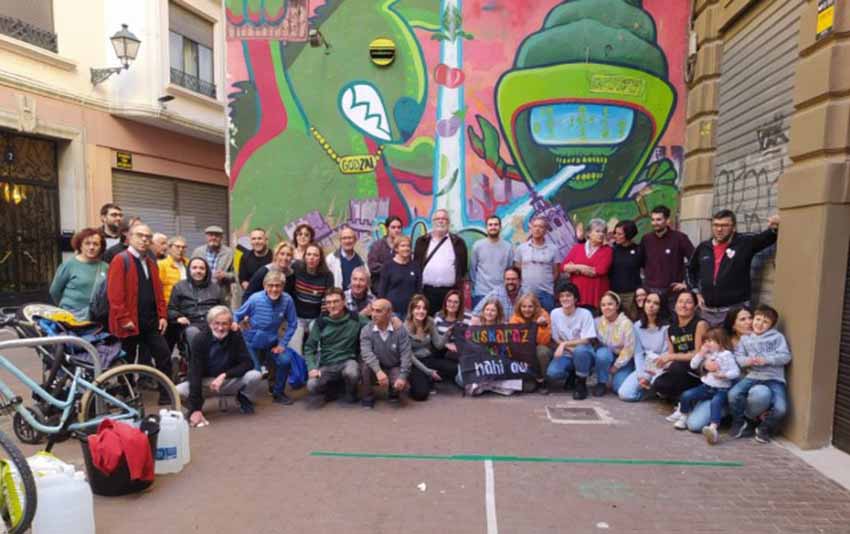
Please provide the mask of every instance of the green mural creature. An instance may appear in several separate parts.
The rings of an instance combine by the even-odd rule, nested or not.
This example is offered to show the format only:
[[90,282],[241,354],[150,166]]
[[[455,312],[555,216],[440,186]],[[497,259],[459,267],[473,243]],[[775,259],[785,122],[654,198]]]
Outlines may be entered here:
[[[646,203],[676,205],[676,169],[668,158],[647,164],[669,121],[676,102],[675,90],[668,81],[667,59],[657,42],[654,19],[642,8],[642,0],[566,0],[549,11],[540,30],[526,37],[516,53],[513,68],[502,75],[495,90],[495,102],[501,131],[479,115],[480,136],[471,126],[467,130],[472,148],[500,177],[525,180],[530,186],[549,191],[549,199],[562,205],[572,217],[585,221],[592,216],[622,219],[646,215]],[[514,163],[509,163],[500,156],[500,139],[504,137]]]
[[[439,11],[423,0],[399,0],[355,1],[329,0],[313,12],[309,25],[320,28],[330,48],[312,48],[308,43],[273,39],[246,39],[241,42],[241,53],[227,62],[244,66],[249,78],[233,83],[238,91],[231,94],[229,149],[233,227],[258,226],[278,229],[320,206],[328,224],[334,226],[348,220],[350,200],[377,198],[387,199],[389,212],[408,219],[412,216],[398,185],[401,179],[427,191],[431,188],[430,176],[421,176],[417,169],[431,169],[432,150],[400,151],[394,148],[411,140],[424,111],[428,83],[424,59],[412,26],[435,28],[439,26]],[[250,26],[277,32],[288,10],[309,4],[292,0],[225,0],[228,23],[238,28]],[[391,40],[395,45],[395,62],[384,69],[372,63],[369,52],[370,42],[379,37]],[[424,153],[427,162],[417,161]]]

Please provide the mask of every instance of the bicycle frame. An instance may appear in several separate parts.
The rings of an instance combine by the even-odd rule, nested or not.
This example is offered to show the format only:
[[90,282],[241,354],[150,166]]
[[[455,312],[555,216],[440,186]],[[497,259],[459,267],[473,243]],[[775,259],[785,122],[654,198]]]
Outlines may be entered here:
[[[21,402],[15,405],[15,410],[34,429],[45,434],[56,434],[64,429],[70,431],[87,429],[98,425],[106,417],[97,417],[89,421],[72,423],[65,427],[65,423],[72,414],[75,406],[77,390],[91,390],[98,402],[104,401],[121,409],[124,413],[109,416],[110,419],[119,420],[135,419],[140,415],[138,411],[80,376],[81,368],[76,368],[69,389],[68,399],[62,400],[57,399],[19,369],[5,357],[0,354],[0,369],[8,371],[44,401],[61,410],[61,416],[58,426],[47,426],[37,421]],[[45,345],[67,344],[79,346],[88,352],[95,363],[96,377],[101,373],[97,350],[87,341],[71,336],[56,336],[47,338],[22,339],[0,342],[0,350],[12,348],[33,348]],[[15,394],[4,381],[0,378],[0,392],[9,399],[13,399]]]

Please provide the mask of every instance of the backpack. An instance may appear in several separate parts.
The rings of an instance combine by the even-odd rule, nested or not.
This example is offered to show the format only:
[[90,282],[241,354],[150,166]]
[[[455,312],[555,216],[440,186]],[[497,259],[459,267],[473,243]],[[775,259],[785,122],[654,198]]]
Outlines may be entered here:
[[[106,277],[98,283],[93,292],[89,305],[89,316],[90,320],[104,324],[108,324],[109,318],[109,307],[107,283],[108,279],[108,273]],[[127,253],[123,253],[119,255],[123,261],[123,265],[125,272],[129,269],[129,258]]]

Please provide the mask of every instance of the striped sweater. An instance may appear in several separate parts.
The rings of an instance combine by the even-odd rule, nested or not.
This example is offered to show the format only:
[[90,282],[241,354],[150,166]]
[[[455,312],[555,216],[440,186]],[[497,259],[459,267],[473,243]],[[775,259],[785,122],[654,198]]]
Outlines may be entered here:
[[322,303],[327,290],[334,286],[334,279],[332,274],[328,272],[309,273],[303,263],[299,261],[293,264],[293,268],[295,280],[294,289],[294,298],[296,311],[299,318],[306,319],[315,319],[320,315]]

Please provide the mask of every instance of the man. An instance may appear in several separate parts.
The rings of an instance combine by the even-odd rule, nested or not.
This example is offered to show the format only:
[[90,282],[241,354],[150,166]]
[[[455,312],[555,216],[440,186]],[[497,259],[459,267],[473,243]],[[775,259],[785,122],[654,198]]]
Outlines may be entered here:
[[105,250],[121,242],[121,225],[123,221],[123,211],[117,204],[111,203],[105,203],[100,210],[100,219],[102,224],[101,229],[101,234],[105,241]]
[[473,246],[470,264],[470,277],[472,284],[472,303],[474,307],[489,293],[496,288],[501,286],[503,274],[506,268],[513,265],[513,249],[510,243],[500,238],[502,223],[500,217],[491,214],[486,220],[487,238],[478,240]]
[[364,265],[353,269],[351,276],[351,282],[349,288],[344,292],[345,302],[345,306],[348,311],[370,317],[372,312],[372,304],[376,297],[371,291],[369,287],[370,276],[368,270]]
[[164,260],[167,256],[168,248],[168,238],[165,234],[156,232],[153,235],[151,246],[151,251],[156,261]]
[[523,274],[523,292],[534,292],[544,309],[550,311],[555,307],[554,284],[558,277],[561,259],[558,247],[546,241],[548,226],[547,220],[541,216],[535,216],[530,222],[531,239],[521,244],[517,248],[514,259],[515,265]]
[[348,227],[343,227],[339,234],[340,248],[336,251],[326,257],[326,264],[329,270],[334,275],[334,286],[340,288],[344,291],[348,289],[350,285],[352,271],[356,268],[366,266],[360,255],[355,251],[355,247],[357,240],[357,235],[355,231]]
[[686,289],[685,278],[685,266],[694,252],[694,248],[687,235],[669,227],[670,209],[662,204],[653,208],[651,214],[651,223],[653,232],[645,235],[642,239],[640,244],[644,259],[644,286],[651,291],[657,291],[664,295],[669,295]]
[[473,317],[479,317],[487,301],[495,299],[501,303],[504,310],[506,323],[513,314],[515,304],[519,297],[527,291],[520,291],[522,280],[522,275],[519,269],[513,266],[504,269],[503,276],[503,285],[498,286],[492,290],[481,299],[472,311]]
[[105,250],[103,261],[110,264],[113,258],[120,253],[128,249],[128,245],[127,243],[130,230],[130,226],[129,223],[121,222],[118,229],[119,235],[119,241]]
[[249,235],[252,250],[243,254],[239,263],[238,274],[238,278],[243,291],[247,289],[254,274],[262,267],[269,264],[273,261],[272,251],[268,248],[268,238],[265,230],[261,228],[254,228]]
[[342,380],[345,384],[346,398],[351,404],[357,401],[356,389],[360,376],[357,360],[360,331],[370,320],[358,314],[350,314],[345,308],[343,291],[338,288],[330,288],[325,295],[325,304],[328,315],[320,317],[314,321],[307,341],[304,345],[304,354],[308,369],[308,378],[307,387],[311,396],[310,407],[317,407],[324,403],[329,384]]
[[774,244],[777,240],[778,229],[780,220],[778,214],[768,218],[768,229],[758,234],[740,234],[736,232],[736,216],[731,210],[721,210],[714,214],[712,221],[712,230],[713,238],[700,243],[689,264],[688,277],[690,285],[697,293],[700,310],[700,316],[714,326],[721,326],[728,311],[733,308],[748,305],[751,299],[751,266],[754,256]]
[[[107,293],[109,304],[109,329],[112,334],[122,340],[122,347],[132,360],[138,354],[145,358],[153,356],[157,369],[171,377],[171,366],[170,351],[163,335],[167,326],[167,313],[158,270],[155,263],[148,254],[152,235],[150,228],[143,224],[137,224],[130,229],[128,249],[114,257],[108,270]],[[160,391],[160,402],[166,405],[169,401],[167,392]]]
[[239,402],[241,412],[245,414],[254,413],[254,401],[262,386],[260,372],[254,369],[241,333],[235,328],[230,310],[225,306],[214,306],[207,314],[208,329],[204,329],[191,340],[188,380],[177,385],[178,392],[186,403],[190,414],[189,422],[194,428],[209,425],[203,414],[204,396],[235,396]]
[[373,377],[381,388],[388,387],[388,399],[406,401],[406,392],[408,388],[413,356],[409,337],[405,328],[395,328],[391,322],[392,306],[387,299],[378,299],[372,305],[372,321],[361,329],[359,339],[362,360],[361,367],[362,380],[365,387],[365,395],[361,402],[362,407],[373,408],[375,402],[374,398]]
[[206,259],[212,274],[212,280],[216,282],[223,290],[226,303],[231,299],[231,285],[236,279],[233,266],[233,260],[234,254],[232,249],[223,244],[223,230],[220,226],[214,225],[210,225],[205,230],[207,245],[197,247],[193,252],[192,257],[198,256]]
[[449,232],[450,226],[450,219],[448,211],[444,209],[437,209],[431,218],[432,228],[431,233],[421,236],[416,240],[414,248],[414,259],[422,269],[423,293],[429,303],[429,310],[432,315],[441,309],[446,294],[453,289],[462,290],[464,280],[467,274],[468,255],[466,245],[462,238]]

